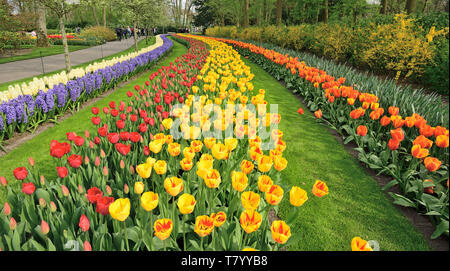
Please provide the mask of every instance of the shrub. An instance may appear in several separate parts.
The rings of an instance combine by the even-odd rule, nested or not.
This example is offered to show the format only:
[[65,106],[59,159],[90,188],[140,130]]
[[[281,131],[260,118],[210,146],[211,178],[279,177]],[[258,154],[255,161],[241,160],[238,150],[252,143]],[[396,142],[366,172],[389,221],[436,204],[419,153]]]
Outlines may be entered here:
[[100,38],[106,41],[113,41],[117,39],[116,33],[112,30],[109,28],[101,26],[93,26],[87,28],[82,31],[81,35],[87,37],[93,37]]

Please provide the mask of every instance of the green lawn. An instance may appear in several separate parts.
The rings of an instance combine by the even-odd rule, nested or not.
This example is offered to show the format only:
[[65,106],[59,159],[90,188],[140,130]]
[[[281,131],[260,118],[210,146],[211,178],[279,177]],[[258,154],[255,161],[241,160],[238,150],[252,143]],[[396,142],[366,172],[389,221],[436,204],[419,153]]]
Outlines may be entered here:
[[[278,128],[284,132],[283,139],[286,143],[287,147],[283,155],[288,161],[288,166],[282,173],[282,182],[288,187],[294,185],[299,186],[308,192],[308,200],[300,209],[300,215],[292,227],[291,232],[300,232],[303,236],[297,244],[289,248],[289,250],[347,250],[351,250],[351,239],[357,235],[366,240],[376,240],[380,245],[380,250],[431,250],[422,234],[416,230],[413,226],[394,206],[391,201],[382,191],[379,185],[361,166],[358,161],[347,152],[344,147],[328,130],[325,125],[319,123],[315,117],[294,95],[260,67],[243,58],[255,76],[252,81],[256,91],[261,88],[266,90],[266,99],[269,103],[278,105],[278,112],[282,117]],[[329,189],[329,194],[321,198],[314,196],[311,191],[314,183],[318,179],[324,181]],[[285,191],[285,195],[280,206],[279,216],[286,220],[291,207],[289,203],[289,191]],[[300,115],[296,112],[300,106],[305,110],[304,115]]]
[[[30,52],[26,54],[9,57],[1,57],[0,60],[0,64],[22,60],[37,58],[39,58],[42,53],[42,57],[47,56],[59,54],[63,54],[64,52],[64,47],[61,45],[53,45],[50,47],[36,47]],[[71,52],[88,48],[91,46],[71,45],[73,46],[69,46],[69,51]]]
[[[176,57],[183,55],[187,52],[187,48],[179,43],[174,41],[174,45],[169,54],[163,59],[157,62],[153,68],[135,80],[128,83],[115,91],[105,98],[96,102],[90,106],[79,111],[74,115],[69,117],[63,121],[41,133],[0,158],[0,176],[5,176],[10,184],[14,185],[18,185],[13,176],[13,171],[16,167],[25,166],[29,166],[28,161],[28,157],[33,157],[39,169],[41,174],[48,178],[56,178],[57,176],[53,159],[50,155],[50,143],[52,139],[60,141],[67,141],[66,133],[70,131],[75,132],[80,135],[84,135],[84,131],[87,130],[92,134],[97,133],[97,128],[91,122],[92,113],[90,108],[95,106],[101,108],[108,106],[108,103],[113,100],[119,104],[120,100],[126,99],[126,92],[132,88],[137,84],[142,85],[148,78],[150,74],[158,70],[161,65],[168,65],[176,59]],[[3,204],[6,199],[6,190],[0,186],[0,202]]]
[[[88,65],[102,60],[104,60],[102,59],[108,60],[118,56],[124,55],[135,51],[134,44],[133,42],[133,45],[129,48],[125,50],[106,57],[97,59],[78,65],[76,65],[72,66],[72,69],[89,66]],[[0,91],[5,90],[7,89],[9,85],[14,84],[22,84],[23,82],[27,82],[32,81],[34,77],[38,78],[42,78],[44,76],[49,76],[60,72],[64,70],[65,69],[60,69],[62,70],[59,70],[47,73],[44,75],[35,76],[18,80],[2,83],[0,85]],[[144,39],[138,42],[138,50],[152,45],[156,42],[156,38],[153,36],[148,38],[148,42]],[[69,48],[74,47],[76,46],[69,46]]]

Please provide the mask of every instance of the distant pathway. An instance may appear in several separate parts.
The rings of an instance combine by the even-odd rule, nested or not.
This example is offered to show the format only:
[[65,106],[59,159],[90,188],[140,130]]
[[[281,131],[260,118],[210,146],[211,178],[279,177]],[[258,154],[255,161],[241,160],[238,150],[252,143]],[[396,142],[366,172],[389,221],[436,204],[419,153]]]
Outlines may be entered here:
[[[120,41],[114,41],[101,45],[87,48],[69,53],[72,67],[73,66],[77,65],[111,55],[120,52],[129,48],[134,44],[134,38],[130,38]],[[0,64],[0,83],[4,83],[34,76],[42,75],[42,67],[41,58],[31,59],[11,62],[3,64]],[[57,54],[59,55],[54,55],[43,57],[44,69],[45,73],[47,73],[65,68],[65,61],[64,54]],[[146,38],[142,37],[139,40]]]

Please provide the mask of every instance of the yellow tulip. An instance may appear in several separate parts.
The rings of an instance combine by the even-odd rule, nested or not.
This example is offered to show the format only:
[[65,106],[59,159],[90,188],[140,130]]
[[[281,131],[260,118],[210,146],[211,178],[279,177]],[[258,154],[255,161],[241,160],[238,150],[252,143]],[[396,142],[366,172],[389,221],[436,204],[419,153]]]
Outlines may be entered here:
[[236,191],[241,192],[248,186],[248,179],[246,174],[242,172],[232,171],[232,186]]
[[153,167],[156,173],[160,175],[162,175],[166,173],[167,169],[167,165],[166,161],[162,160],[158,160],[154,165]]
[[179,155],[181,151],[181,147],[179,143],[175,142],[171,143],[169,143],[167,148],[167,152],[168,151],[170,155],[174,157]]
[[167,192],[168,193],[172,196],[174,197],[180,193],[183,189],[183,180],[177,177],[173,176],[174,177],[169,177],[164,180],[164,186]]
[[179,209],[180,213],[184,214],[188,214],[192,213],[196,204],[196,200],[195,200],[194,196],[193,196],[189,194],[185,193],[181,195],[178,200],[177,205]]
[[135,181],[134,188],[135,193],[140,195],[143,192],[145,187],[143,182],[136,182]]
[[241,202],[245,210],[255,210],[258,208],[260,201],[260,195],[251,191],[246,191],[241,194]]
[[291,235],[290,227],[283,221],[281,220],[277,220],[272,222],[271,231],[273,240],[278,243],[283,244],[285,244],[290,237]]
[[184,171],[188,171],[192,169],[193,165],[193,164],[192,160],[186,159],[188,158],[183,158],[180,162],[181,167]]
[[109,205],[109,211],[111,216],[115,219],[121,221],[125,221],[128,216],[129,216],[130,212],[131,205],[130,204],[130,200],[127,198],[119,198]]
[[249,234],[257,230],[260,226],[262,222],[262,218],[260,214],[254,210],[244,210],[241,214],[240,218],[240,222],[241,226],[247,234]]
[[215,143],[211,149],[212,153],[212,154],[216,159],[221,160],[227,159],[228,155],[228,150],[226,146],[224,144],[220,143],[216,143],[216,145]]
[[211,214],[211,218],[214,219],[214,225],[215,227],[219,227],[223,225],[226,221],[226,215],[223,211],[219,211],[221,212]]
[[281,200],[283,197],[284,192],[282,188],[280,186],[276,185],[272,185],[266,190],[265,194],[265,198],[268,203],[272,205],[278,205]]
[[197,217],[196,218],[194,230],[200,237],[204,237],[210,234],[214,228],[214,219],[206,215],[202,215]]
[[266,155],[261,155],[257,161],[258,161],[258,170],[265,173],[266,172],[268,172],[271,168],[273,164],[273,161],[271,157]]
[[140,164],[136,166],[136,170],[140,177],[144,178],[145,179],[149,178],[151,174],[152,170],[152,165],[151,165],[147,163],[143,163],[145,164]]
[[171,219],[167,219],[163,218],[165,219],[160,219],[156,220],[153,227],[154,229],[154,233],[159,239],[163,241],[169,237],[173,229],[173,224]]
[[149,149],[154,153],[156,154],[160,152],[162,148],[163,143],[164,145],[165,139],[164,141],[160,139],[155,139],[157,140],[152,140],[149,145]]
[[173,121],[173,119],[169,118],[165,119],[162,122],[162,124],[166,130],[168,130],[172,127]]
[[212,188],[216,188],[220,185],[221,181],[221,177],[219,171],[218,171],[215,169],[209,169],[211,170],[207,171],[203,178],[207,187]]
[[158,194],[150,191],[148,192],[143,193],[140,200],[141,200],[141,206],[147,211],[151,211],[157,207],[159,200]]
[[297,186],[293,186],[290,191],[290,201],[291,205],[298,207],[303,205],[308,199],[307,192],[299,187]]

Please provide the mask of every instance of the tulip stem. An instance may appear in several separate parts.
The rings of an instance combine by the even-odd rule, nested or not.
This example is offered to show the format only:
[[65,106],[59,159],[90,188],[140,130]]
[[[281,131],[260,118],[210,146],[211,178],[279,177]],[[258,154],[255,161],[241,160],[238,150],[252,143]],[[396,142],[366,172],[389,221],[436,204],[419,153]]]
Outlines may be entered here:
[[150,251],[152,251],[152,245],[153,229],[153,223],[152,219],[153,221],[153,215],[151,210],[150,213],[150,240],[151,238],[150,245]]
[[186,215],[183,215],[182,223],[183,223],[182,227],[183,231],[183,249],[185,252],[187,248],[186,247],[186,238],[185,233],[186,235],[185,230],[185,223]]
[[203,241],[204,237],[201,237],[201,242],[200,247],[201,251],[204,251],[203,246]]
[[127,251],[131,250],[129,248],[129,246],[127,232],[126,222],[124,220],[123,222],[125,235],[125,239],[126,247]]

